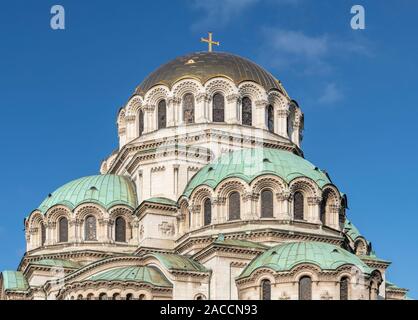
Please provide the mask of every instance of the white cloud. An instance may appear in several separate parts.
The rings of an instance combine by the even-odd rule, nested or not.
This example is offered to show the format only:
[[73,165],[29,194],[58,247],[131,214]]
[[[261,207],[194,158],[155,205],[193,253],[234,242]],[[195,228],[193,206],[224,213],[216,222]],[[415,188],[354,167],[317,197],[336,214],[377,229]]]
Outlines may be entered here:
[[199,17],[197,21],[192,25],[192,29],[195,31],[208,28],[215,28],[223,27],[241,15],[245,11],[251,7],[262,2],[271,3],[272,5],[285,4],[296,4],[302,0],[194,0],[191,2],[194,9],[203,13],[203,17]]
[[339,89],[335,83],[328,83],[325,87],[323,92],[317,101],[321,104],[333,104],[343,99],[343,94],[340,89]]
[[348,40],[328,34],[310,35],[301,31],[289,30],[278,28],[268,28],[266,27],[262,29],[262,44],[259,51],[260,59],[264,65],[281,70],[288,68],[297,73],[312,75],[318,76],[331,73],[335,66],[330,62],[332,58],[338,57],[341,58],[349,56],[353,54],[370,55],[366,40],[360,38],[356,38]]

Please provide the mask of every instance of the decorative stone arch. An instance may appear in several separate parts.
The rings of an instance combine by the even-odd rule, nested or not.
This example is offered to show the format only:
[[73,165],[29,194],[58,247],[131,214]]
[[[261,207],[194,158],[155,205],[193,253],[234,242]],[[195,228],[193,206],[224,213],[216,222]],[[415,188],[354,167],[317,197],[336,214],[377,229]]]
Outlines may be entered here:
[[167,86],[163,85],[157,85],[149,90],[145,95],[144,100],[144,105],[150,105],[157,106],[158,102],[163,99],[167,100],[169,98],[170,92],[169,88]]
[[368,253],[368,245],[366,240],[362,237],[359,237],[355,239],[354,244],[354,251],[356,255],[367,255]]
[[281,177],[274,175],[269,174],[267,175],[258,176],[258,177],[251,181],[250,186],[252,188],[252,192],[256,194],[259,194],[263,189],[267,188],[271,189],[275,194],[287,191],[288,188],[286,183]]
[[180,80],[173,85],[171,92],[172,92],[172,96],[176,99],[182,99],[185,94],[190,93],[194,95],[195,99],[196,99],[199,94],[204,92],[204,89],[200,81],[190,78],[186,78],[188,79],[184,79]]
[[97,204],[93,203],[85,203],[77,207],[74,211],[74,215],[76,218],[77,223],[77,227],[76,232],[78,239],[85,241],[85,225],[87,217],[91,216],[95,217],[96,223],[96,241],[109,241],[108,237],[108,233],[106,229],[108,225],[109,219],[109,214],[104,208]]
[[314,264],[308,263],[304,263],[296,266],[292,268],[291,272],[293,275],[293,279],[295,283],[298,283],[301,277],[308,276],[312,279],[312,283],[317,283],[321,280],[320,279],[319,275],[321,271],[320,267]]
[[139,95],[135,95],[131,97],[126,105],[125,110],[126,108],[126,115],[129,116],[136,116],[140,107],[144,105],[143,98]]
[[268,99],[267,99],[269,103],[270,104],[274,106],[276,110],[280,109],[284,110],[288,110],[288,100],[283,94],[278,91],[274,90],[271,90],[268,94]]
[[246,96],[250,98],[254,104],[256,100],[257,101],[262,100],[267,100],[268,96],[264,88],[256,83],[251,81],[243,81],[245,82],[241,82],[238,86],[238,91],[241,98],[241,99]]
[[57,205],[49,209],[46,214],[45,217],[50,230],[49,235],[49,243],[52,244],[59,243],[60,231],[60,221],[63,217],[67,219],[67,241],[71,240],[68,238],[70,234],[69,229],[70,222],[74,221],[73,213],[65,206],[61,205]]
[[207,95],[211,98],[212,98],[215,93],[221,93],[225,98],[225,100],[227,96],[232,95],[238,94],[238,89],[232,80],[225,77],[216,77],[208,80],[204,85],[204,90]]
[[205,208],[204,204],[207,198],[211,203],[211,210],[212,222],[214,219],[214,214],[213,205],[215,197],[214,191],[208,186],[203,185],[196,188],[193,192],[190,197],[191,203],[192,203],[191,208],[195,209],[197,210],[192,210],[193,217],[195,226],[204,226],[204,212]]
[[339,229],[339,219],[341,198],[340,194],[338,190],[334,185],[328,184],[323,187],[321,196],[322,198],[320,206],[320,219],[323,224],[335,229]]
[[236,191],[240,193],[241,197],[242,198],[244,194],[250,191],[250,189],[247,183],[242,180],[238,178],[229,178],[224,180],[216,187],[214,191],[217,198],[226,198],[231,192]]
[[28,250],[31,250],[42,246],[42,224],[45,228],[46,232],[46,228],[47,222],[42,212],[38,210],[37,210],[33,212],[32,212],[27,221],[26,226],[27,238],[28,246]]
[[126,125],[126,121],[125,116],[126,118],[126,112],[125,108],[121,108],[119,111],[117,118],[117,123],[119,131],[119,134],[121,134],[123,129],[125,129]]
[[215,188],[215,192],[216,198],[215,203],[219,205],[218,210],[218,219],[221,221],[231,221],[230,212],[232,210],[234,210],[235,206],[231,207],[229,203],[230,197],[233,193],[237,192],[239,196],[239,211],[235,212],[237,216],[239,212],[239,220],[245,219],[247,215],[248,216],[247,212],[251,210],[251,203],[246,200],[251,200],[251,197],[247,197],[247,195],[251,195],[249,187],[247,183],[242,180],[238,178],[228,178],[223,181]]
[[132,209],[126,206],[114,206],[116,207],[112,207],[109,211],[109,217],[110,219],[109,224],[111,228],[111,230],[112,240],[116,241],[116,220],[121,217],[125,220],[125,236],[126,242],[130,242],[133,237],[133,222],[134,218]]
[[294,179],[289,183],[289,187],[291,194],[290,200],[292,204],[291,206],[291,216],[294,217],[294,205],[293,203],[294,195],[298,192],[302,194],[304,199],[304,204],[303,202],[304,210],[304,215],[303,219],[309,222],[316,223],[320,223],[320,219],[319,212],[321,199],[321,191],[318,185],[314,181],[309,178],[305,177],[299,177]]
[[285,194],[289,194],[288,188],[286,182],[281,178],[275,175],[267,174],[269,175],[263,175],[256,178],[250,183],[251,192],[254,196],[254,200],[256,200],[256,204],[252,211],[256,212],[257,217],[261,217],[262,200],[261,193],[265,190],[270,190],[273,195],[273,217],[280,218],[285,218],[283,217],[279,217],[280,213],[284,213],[287,212],[287,203],[282,202],[287,201],[287,197],[282,196]]

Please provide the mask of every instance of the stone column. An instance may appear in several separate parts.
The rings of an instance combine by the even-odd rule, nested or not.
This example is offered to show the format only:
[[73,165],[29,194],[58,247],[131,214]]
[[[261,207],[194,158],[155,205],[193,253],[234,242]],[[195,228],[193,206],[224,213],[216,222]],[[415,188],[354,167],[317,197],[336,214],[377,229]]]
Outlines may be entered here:
[[255,114],[254,125],[259,128],[266,130],[267,130],[266,119],[266,108],[268,104],[268,101],[266,100],[257,100],[259,101],[255,101]]
[[291,210],[290,206],[292,202],[291,192],[281,192],[276,194],[276,197],[279,203],[278,210],[277,209],[277,214],[276,216],[276,211],[274,216],[279,219],[282,220],[291,220],[292,218]]
[[211,100],[209,96],[205,93],[199,93],[196,98],[195,113],[195,122],[198,123],[206,123],[212,121],[212,118],[210,104]]
[[147,133],[152,131],[155,130],[154,116],[155,106],[150,105],[146,105],[143,107],[144,113],[144,133]]
[[288,137],[287,122],[289,111],[286,109],[278,109],[276,119],[277,117],[277,133],[282,136],[288,138],[291,138],[289,137]]
[[241,116],[239,111],[240,109],[240,96],[237,94],[231,94],[226,97],[225,112],[225,122],[232,124],[237,124],[241,123]]
[[301,121],[300,116],[296,116],[295,120],[293,122],[293,133],[291,138],[292,142],[296,144],[299,148],[300,146],[300,131]]
[[213,219],[213,223],[222,223],[227,221],[227,219],[224,211],[226,211],[224,209],[226,201],[226,198],[222,197],[218,197],[213,200],[213,207],[215,215],[212,216],[216,219]]
[[126,143],[130,141],[136,137],[138,133],[136,126],[135,116],[134,115],[130,115],[125,117],[126,122],[125,142]]
[[320,204],[322,200],[322,198],[320,197],[310,197],[306,200],[308,200],[308,215],[309,217],[308,222],[317,223],[321,223],[320,216]]
[[167,127],[170,127],[175,126],[176,120],[176,113],[175,115],[176,109],[177,99],[171,97],[167,99]]

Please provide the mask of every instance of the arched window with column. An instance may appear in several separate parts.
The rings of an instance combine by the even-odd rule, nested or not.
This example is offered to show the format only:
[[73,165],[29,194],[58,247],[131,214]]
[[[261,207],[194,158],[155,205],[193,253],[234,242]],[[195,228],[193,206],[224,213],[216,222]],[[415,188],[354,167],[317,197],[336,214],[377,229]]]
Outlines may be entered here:
[[340,281],[340,300],[349,300],[349,278],[347,277],[342,277]]
[[161,100],[158,104],[157,112],[158,122],[158,129],[166,128],[166,119],[167,111],[166,104],[166,100]]
[[274,109],[272,105],[268,105],[266,108],[266,125],[267,129],[271,132],[274,132]]
[[273,217],[273,192],[269,189],[263,189],[261,193],[261,217],[264,218],[269,218]]
[[238,192],[232,192],[229,196],[228,207],[229,205],[229,213],[228,220],[232,221],[233,220],[239,220],[240,218],[240,196]]
[[299,300],[312,300],[312,281],[310,277],[308,276],[304,276],[299,279]]
[[261,300],[271,300],[271,284],[270,280],[266,279],[265,279],[261,281]]
[[138,116],[138,132],[139,136],[143,136],[142,135],[144,131],[144,113],[142,109],[140,111],[139,109]]
[[242,100],[242,111],[241,109],[242,115],[242,124],[251,126],[252,124],[252,102],[250,98],[248,97],[243,97]]
[[297,220],[303,220],[304,218],[304,197],[302,193],[298,191],[297,193],[296,191],[293,197],[293,203],[294,219]]
[[206,198],[204,202],[204,226],[209,225],[211,224],[212,216],[212,207],[211,200],[208,198]]
[[193,94],[189,93],[188,93],[183,96],[183,122],[186,124],[191,124],[195,122],[195,100]]
[[122,217],[117,217],[115,221],[115,241],[118,242],[126,242],[126,222],[124,218]]
[[221,93],[217,93],[213,95],[212,114],[212,118],[213,122],[224,122],[225,106],[225,101],[224,97]]
[[93,216],[91,215],[86,217],[84,225],[84,230],[85,232],[84,237],[86,241],[96,241],[97,239],[96,220],[97,219]]
[[63,217],[59,219],[58,227],[59,225],[59,232],[58,239],[60,243],[67,242],[68,242],[68,219],[65,217]]

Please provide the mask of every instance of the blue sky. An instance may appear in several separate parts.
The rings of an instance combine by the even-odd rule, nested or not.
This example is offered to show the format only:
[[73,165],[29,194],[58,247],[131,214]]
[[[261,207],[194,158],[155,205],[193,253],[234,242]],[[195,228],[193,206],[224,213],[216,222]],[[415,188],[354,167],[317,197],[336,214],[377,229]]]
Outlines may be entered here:
[[[50,9],[54,1],[16,1],[0,4],[0,167],[2,171],[0,182],[0,269],[15,269],[25,249],[23,219],[51,192],[64,183],[78,177],[97,173],[101,161],[117,146],[116,113],[145,76],[161,64],[179,55],[207,49],[199,40],[210,29],[221,43],[219,50],[235,53],[251,59],[265,67],[281,80],[291,97],[298,101],[305,114],[305,130],[303,148],[307,159],[329,172],[334,182],[349,198],[349,217],[372,243],[378,255],[393,262],[387,277],[400,286],[411,288],[410,295],[418,299],[418,258],[416,226],[418,222],[418,160],[416,124],[418,95],[418,43],[415,38],[418,27],[418,3],[412,0],[382,1],[267,0],[181,1],[59,1],[66,8],[66,30],[54,31],[50,28]],[[361,3],[366,9],[366,30],[350,29],[350,7]]]

